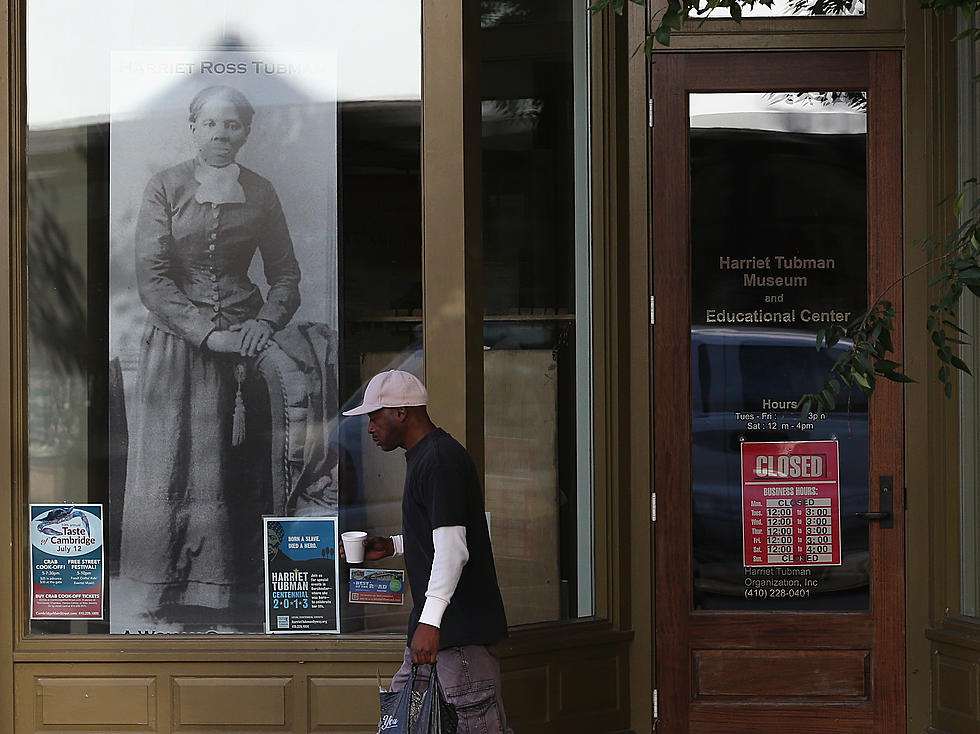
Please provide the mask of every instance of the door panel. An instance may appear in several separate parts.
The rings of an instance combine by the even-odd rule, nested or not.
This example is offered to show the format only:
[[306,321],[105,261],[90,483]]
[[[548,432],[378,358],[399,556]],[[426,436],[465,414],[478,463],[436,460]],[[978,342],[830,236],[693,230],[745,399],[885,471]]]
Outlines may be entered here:
[[[872,399],[842,391],[838,410],[800,416],[793,400],[820,387],[836,355],[812,348],[818,327],[850,320],[901,275],[900,60],[895,53],[662,54],[654,59],[653,278],[658,310],[654,338],[655,481],[660,513],[656,527],[659,732],[751,732],[788,724],[796,731],[904,732],[904,640],[903,509],[891,477],[902,477],[901,390],[881,382]],[[857,518],[856,512],[878,509],[883,499],[894,504],[892,527]],[[900,309],[900,286],[886,295]]]

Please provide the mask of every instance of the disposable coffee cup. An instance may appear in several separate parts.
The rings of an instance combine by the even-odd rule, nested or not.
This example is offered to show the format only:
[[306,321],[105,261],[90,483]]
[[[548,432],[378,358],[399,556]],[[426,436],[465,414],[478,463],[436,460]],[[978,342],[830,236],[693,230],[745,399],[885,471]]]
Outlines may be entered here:
[[363,531],[349,531],[343,533],[341,537],[343,542],[347,562],[350,564],[358,564],[363,562],[364,558],[364,547],[362,542],[366,539],[367,533]]

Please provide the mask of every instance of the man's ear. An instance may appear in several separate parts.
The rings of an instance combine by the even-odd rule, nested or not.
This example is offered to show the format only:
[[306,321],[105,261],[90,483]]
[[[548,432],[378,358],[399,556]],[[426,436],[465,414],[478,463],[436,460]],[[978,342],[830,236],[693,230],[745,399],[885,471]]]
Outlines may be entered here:
[[392,409],[393,413],[393,416],[398,422],[403,423],[407,420],[408,413],[407,408],[403,407],[397,407]]

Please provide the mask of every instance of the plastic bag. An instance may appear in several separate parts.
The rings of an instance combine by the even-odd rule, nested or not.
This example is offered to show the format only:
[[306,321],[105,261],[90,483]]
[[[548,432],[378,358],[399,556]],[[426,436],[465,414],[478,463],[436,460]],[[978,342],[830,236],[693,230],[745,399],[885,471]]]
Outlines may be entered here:
[[413,664],[409,680],[400,692],[386,691],[379,685],[381,711],[378,734],[456,734],[458,725],[458,717],[454,706],[444,699],[440,689],[435,665],[433,663],[428,689],[424,692],[415,692],[414,687],[418,666]]
[[379,677],[379,691],[381,712],[379,723],[378,734],[412,734],[411,726],[418,716],[424,694],[413,692],[417,666],[413,665],[411,675],[407,684],[398,692],[386,691],[380,684],[380,672]]
[[444,698],[438,682],[435,663],[433,665],[428,689],[424,695],[415,726],[412,730],[413,734],[456,734],[458,725],[458,716],[455,707]]

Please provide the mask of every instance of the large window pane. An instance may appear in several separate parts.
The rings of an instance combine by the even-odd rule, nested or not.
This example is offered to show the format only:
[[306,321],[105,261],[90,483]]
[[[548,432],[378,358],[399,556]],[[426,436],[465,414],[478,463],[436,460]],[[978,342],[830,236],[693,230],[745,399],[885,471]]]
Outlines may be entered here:
[[869,603],[869,523],[856,515],[869,508],[868,400],[857,390],[842,389],[834,411],[800,414],[796,400],[821,388],[844,344],[827,352],[814,349],[817,329],[849,322],[866,308],[867,270],[866,95],[853,92],[775,92],[768,94],[691,94],[690,101],[692,296],[692,512],[695,609],[792,610],[863,610]]
[[591,395],[588,185],[587,13],[586,4],[553,0],[546,2],[485,3],[481,38],[483,99],[483,191],[485,294],[486,493],[499,579],[511,625],[587,616],[593,612],[592,559]]
[[[187,633],[264,631],[262,516],[333,516],[341,529],[399,530],[402,464],[387,466],[356,421],[338,423],[337,412],[358,399],[362,384],[377,370],[396,365],[421,374],[420,4],[384,1],[356,9],[340,2],[311,2],[161,5],[104,0],[94,4],[41,0],[28,3],[29,405],[29,499],[83,523],[75,505],[102,504],[106,573],[102,619],[71,618],[65,607],[31,623],[33,632]],[[379,607],[347,603],[346,566],[341,562],[337,596],[344,632],[403,630],[411,604]],[[253,357],[221,352],[241,331],[263,340],[273,330],[272,345]],[[204,134],[221,125],[221,140]],[[52,535],[65,527],[45,524]]]

